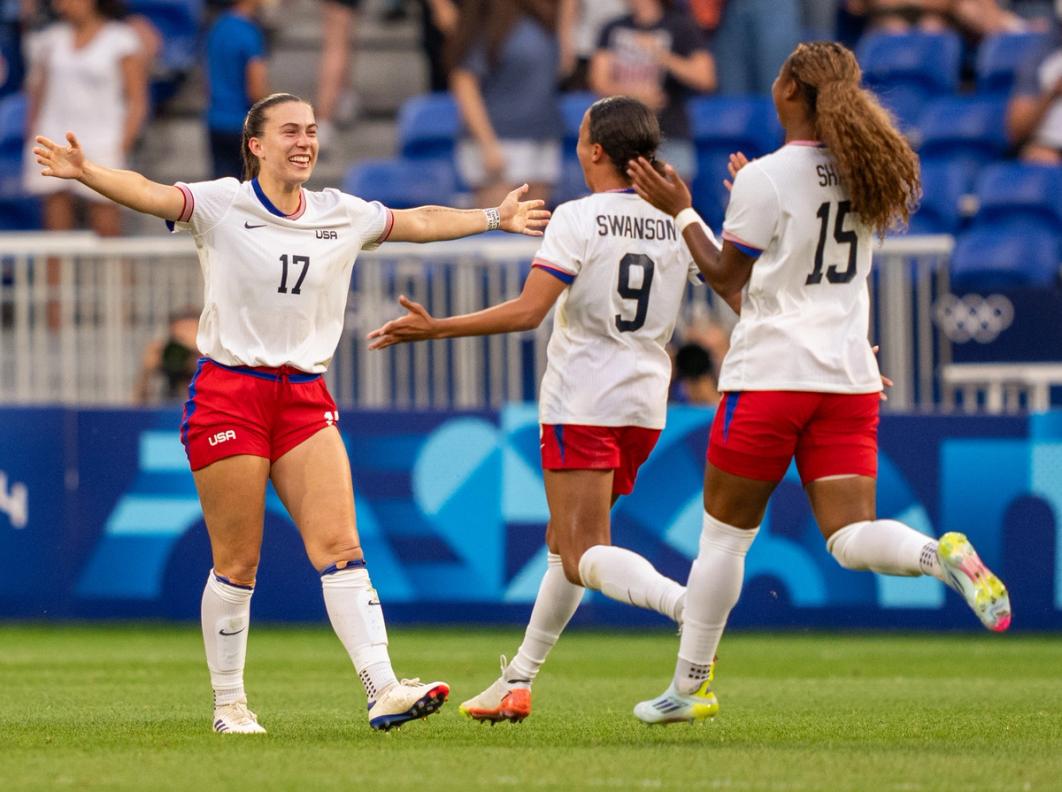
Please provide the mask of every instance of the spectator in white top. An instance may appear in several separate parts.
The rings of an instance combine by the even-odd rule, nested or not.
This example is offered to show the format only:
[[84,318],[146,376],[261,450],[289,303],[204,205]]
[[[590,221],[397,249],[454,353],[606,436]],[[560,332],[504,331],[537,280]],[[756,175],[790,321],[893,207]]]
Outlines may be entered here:
[[[1055,40],[1052,47],[1031,61],[1020,74],[1008,107],[1007,118],[1007,132],[1012,143],[1020,148],[1020,158],[1029,162],[1062,166],[1062,33]],[[1062,6],[1058,14],[1062,22]]]
[[[100,163],[112,168],[125,168],[128,154],[137,139],[147,113],[147,70],[141,42],[133,28],[123,20],[124,9],[118,0],[57,0],[56,9],[61,19],[28,40],[29,63],[27,129],[60,139],[71,129],[78,129],[86,145],[91,147]],[[44,222],[48,230],[68,230],[77,227],[75,197],[86,200],[89,225],[101,236],[114,236],[120,233],[119,208],[79,183],[41,178],[29,142],[24,159],[24,182],[28,192],[46,196]]]

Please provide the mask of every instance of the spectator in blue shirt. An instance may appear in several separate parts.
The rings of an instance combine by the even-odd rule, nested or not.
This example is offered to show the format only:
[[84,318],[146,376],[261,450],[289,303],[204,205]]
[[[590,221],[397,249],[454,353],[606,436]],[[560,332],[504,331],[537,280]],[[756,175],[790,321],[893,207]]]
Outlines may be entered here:
[[506,3],[493,0],[463,0],[456,31],[450,43],[451,89],[461,112],[465,130],[457,149],[457,167],[462,178],[475,192],[477,205],[496,206],[512,188],[526,182],[530,188],[525,198],[546,200],[560,175],[561,157],[559,136],[562,125],[556,88],[559,64],[557,29],[561,0],[515,0]]
[[263,0],[237,0],[229,10],[219,16],[207,34],[206,48],[209,100],[207,116],[212,161],[213,179],[228,176],[242,178],[241,150],[243,121],[251,105],[269,93],[264,35],[255,18]]

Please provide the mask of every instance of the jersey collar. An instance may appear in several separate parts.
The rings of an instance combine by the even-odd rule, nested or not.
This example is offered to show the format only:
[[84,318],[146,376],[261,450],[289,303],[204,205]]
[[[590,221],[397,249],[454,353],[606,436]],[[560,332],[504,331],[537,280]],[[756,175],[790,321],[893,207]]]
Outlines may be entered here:
[[261,188],[257,176],[251,180],[252,187],[257,198],[267,211],[276,216],[291,220],[297,219],[305,212],[305,202],[303,192],[300,188],[299,199],[299,205],[295,212],[289,215],[278,209],[270,200]]

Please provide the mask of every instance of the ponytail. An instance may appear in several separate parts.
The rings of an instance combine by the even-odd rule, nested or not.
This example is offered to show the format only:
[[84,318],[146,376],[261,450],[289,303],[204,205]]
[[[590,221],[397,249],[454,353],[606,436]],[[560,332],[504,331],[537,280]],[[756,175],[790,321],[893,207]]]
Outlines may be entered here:
[[832,41],[798,45],[786,64],[786,71],[798,84],[814,121],[818,139],[825,144],[837,163],[840,178],[863,222],[882,236],[891,229],[905,228],[922,194],[918,158],[887,112],[870,92],[860,86],[861,70],[852,51]]

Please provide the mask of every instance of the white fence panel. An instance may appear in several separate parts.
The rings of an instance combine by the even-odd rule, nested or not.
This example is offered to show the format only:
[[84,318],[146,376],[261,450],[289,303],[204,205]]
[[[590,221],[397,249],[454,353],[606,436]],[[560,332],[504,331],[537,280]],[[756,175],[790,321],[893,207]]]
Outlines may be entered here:
[[[51,403],[97,405],[130,404],[145,347],[165,334],[170,314],[202,303],[202,280],[192,241],[188,236],[102,239],[88,233],[0,235],[0,403]],[[544,367],[551,319],[530,333],[405,345],[370,353],[364,339],[368,332],[401,313],[396,297],[405,294],[439,316],[477,310],[519,295],[537,240],[502,236],[423,245],[393,243],[359,257],[353,276],[344,332],[327,378],[340,405],[384,409],[477,409],[532,398]],[[938,365],[950,362],[950,346],[933,325],[933,301],[947,290],[947,261],[953,244],[949,236],[890,240],[877,252],[877,284],[872,288],[873,336],[880,339],[882,368],[897,382],[887,406],[895,410],[932,407],[938,395]],[[717,309],[708,289],[691,287],[678,325],[729,312],[723,305]]]

